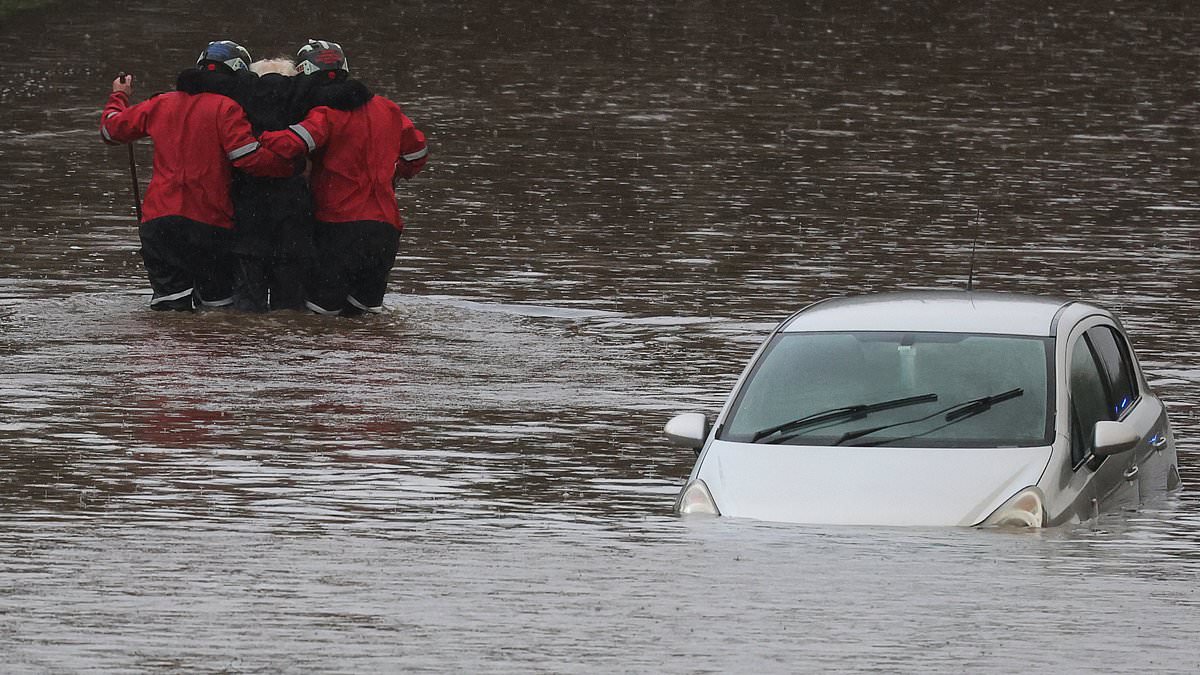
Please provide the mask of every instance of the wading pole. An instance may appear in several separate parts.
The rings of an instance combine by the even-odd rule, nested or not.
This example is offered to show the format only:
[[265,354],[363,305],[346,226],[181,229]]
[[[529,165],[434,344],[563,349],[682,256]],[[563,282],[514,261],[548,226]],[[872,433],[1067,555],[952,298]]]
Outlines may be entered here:
[[133,144],[132,142],[127,145],[128,149],[129,162],[132,184],[133,195],[136,215],[139,223],[141,222],[142,218],[141,202],[139,185],[137,175]]
[[[137,175],[133,141],[127,144],[129,163],[136,217],[140,225],[142,218],[140,191]],[[118,79],[123,83],[127,76],[123,71],[118,74]]]

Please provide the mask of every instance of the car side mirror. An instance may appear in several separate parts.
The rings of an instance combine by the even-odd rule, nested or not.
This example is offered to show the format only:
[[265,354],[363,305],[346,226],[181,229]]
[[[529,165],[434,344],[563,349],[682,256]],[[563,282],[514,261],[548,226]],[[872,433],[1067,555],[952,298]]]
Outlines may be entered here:
[[698,451],[702,447],[707,436],[708,424],[706,416],[700,413],[683,413],[671,418],[664,427],[663,431],[670,442],[674,445],[693,448]]
[[1130,425],[1114,421],[1100,421],[1095,424],[1094,431],[1094,454],[1098,456],[1108,456],[1125,452],[1133,449],[1141,439]]

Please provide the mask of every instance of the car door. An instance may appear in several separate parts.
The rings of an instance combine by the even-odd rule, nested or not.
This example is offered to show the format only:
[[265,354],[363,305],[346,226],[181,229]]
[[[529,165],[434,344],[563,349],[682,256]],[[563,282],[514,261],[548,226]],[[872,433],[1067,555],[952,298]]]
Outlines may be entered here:
[[1131,453],[1132,463],[1128,471],[1136,476],[1139,487],[1139,500],[1146,500],[1154,491],[1153,486],[1156,482],[1161,490],[1166,483],[1165,474],[1167,467],[1159,451],[1166,442],[1166,415],[1161,402],[1147,391],[1143,392],[1132,354],[1123,333],[1114,326],[1100,325],[1087,330],[1087,336],[1105,372],[1110,394],[1109,403],[1118,419],[1134,428],[1140,440]]
[[[1086,483],[1082,496],[1092,501],[1091,513],[1136,507],[1139,501],[1133,452],[1127,452],[1105,457],[1094,455],[1094,427],[1097,422],[1118,419],[1122,412],[1120,401],[1114,406],[1115,395],[1107,372],[1093,342],[1092,330],[1100,326],[1078,330],[1069,344],[1068,397],[1070,412],[1071,457],[1075,475]],[[1125,403],[1125,410],[1133,404]]]

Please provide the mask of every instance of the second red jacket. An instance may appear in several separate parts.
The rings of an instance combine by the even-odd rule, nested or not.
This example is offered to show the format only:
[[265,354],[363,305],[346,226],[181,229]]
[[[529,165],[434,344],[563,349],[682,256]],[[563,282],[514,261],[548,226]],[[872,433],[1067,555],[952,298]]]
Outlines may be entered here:
[[260,137],[265,146],[289,157],[301,156],[306,151],[314,153],[310,181],[316,220],[328,223],[363,221],[387,222],[400,231],[403,226],[395,195],[395,179],[414,177],[426,164],[428,153],[425,137],[395,103],[380,96],[371,96],[364,104],[349,110],[326,106],[314,107],[301,123],[290,126],[290,131],[266,132]]

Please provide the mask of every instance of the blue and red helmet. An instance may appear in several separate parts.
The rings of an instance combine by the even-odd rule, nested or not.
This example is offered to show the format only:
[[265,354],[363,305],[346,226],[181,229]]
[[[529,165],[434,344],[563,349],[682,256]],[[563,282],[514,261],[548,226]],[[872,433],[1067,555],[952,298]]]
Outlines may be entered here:
[[252,60],[248,50],[237,43],[227,40],[209,42],[196,61],[197,68],[213,70],[223,66],[233,71],[248,70]]
[[337,76],[339,72],[349,74],[348,62],[342,48],[338,43],[322,40],[310,40],[298,50],[296,57],[298,70],[307,75],[326,71],[332,76]]

